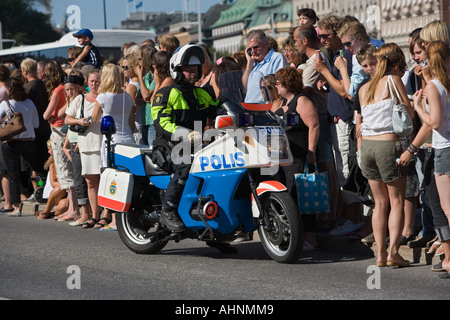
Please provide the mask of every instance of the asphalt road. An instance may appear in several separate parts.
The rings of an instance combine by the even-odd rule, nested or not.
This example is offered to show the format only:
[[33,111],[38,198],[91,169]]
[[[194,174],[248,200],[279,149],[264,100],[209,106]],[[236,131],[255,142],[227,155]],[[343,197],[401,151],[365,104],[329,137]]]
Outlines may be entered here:
[[57,222],[52,220],[40,221],[32,216],[14,217],[0,216],[0,298],[16,300],[64,300],[69,299],[92,300],[134,300],[138,299],[182,301],[191,300],[249,300],[352,299],[360,300],[373,299],[387,300],[396,299],[414,300],[450,298],[449,281],[441,279],[424,263],[403,269],[384,268],[372,270],[376,258],[372,256],[320,249],[303,253],[297,264],[285,265],[271,260],[257,240],[237,244],[238,254],[225,255],[195,240],[185,240],[179,243],[169,243],[160,254],[152,255],[138,255],[125,248],[116,231],[83,230],[79,227],[71,227],[65,222]]

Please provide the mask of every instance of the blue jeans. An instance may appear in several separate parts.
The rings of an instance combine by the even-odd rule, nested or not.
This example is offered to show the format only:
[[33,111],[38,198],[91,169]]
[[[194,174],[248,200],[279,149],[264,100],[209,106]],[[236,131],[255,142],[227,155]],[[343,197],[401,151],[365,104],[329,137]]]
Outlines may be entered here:
[[153,142],[156,138],[156,131],[153,125],[144,125],[142,128],[142,133],[144,141],[144,144],[146,144],[150,146],[152,146]]
[[431,209],[433,216],[433,221],[435,232],[437,233],[439,240],[446,241],[450,239],[450,229],[449,222],[440,204],[440,200],[435,180],[434,173],[434,149],[429,148],[425,154],[424,167],[424,179],[426,191],[426,196],[425,200]]
[[435,234],[432,211],[428,203],[427,194],[427,190],[424,179],[425,174],[424,173],[425,167],[431,156],[431,150],[425,149],[420,149],[419,154],[417,158],[418,162],[417,166],[421,167],[417,170],[420,182],[420,194],[419,199],[422,206],[420,213],[416,218],[420,220],[416,222],[417,226],[421,225],[422,229],[418,235],[425,236],[434,236]]

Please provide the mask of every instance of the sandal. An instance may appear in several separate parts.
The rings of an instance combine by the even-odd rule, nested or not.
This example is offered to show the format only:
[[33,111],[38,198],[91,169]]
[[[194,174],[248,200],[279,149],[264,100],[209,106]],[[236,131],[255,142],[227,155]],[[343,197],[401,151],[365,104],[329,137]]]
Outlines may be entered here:
[[99,231],[117,231],[117,228],[114,228],[108,225],[105,225],[105,226],[99,229]]
[[81,225],[82,228],[84,229],[93,228],[98,222],[99,221],[93,218],[90,218],[89,220],[82,224]]
[[434,242],[431,246],[427,252],[427,254],[436,253],[436,252],[439,247],[441,247],[441,242],[439,241],[434,241]]
[[393,260],[389,261],[389,259],[386,263],[386,266],[391,267],[397,267],[399,268],[408,267],[410,266],[410,262],[409,261],[402,258],[400,259],[402,260]]
[[[111,220],[105,217],[103,217],[95,224],[94,229],[99,229],[104,227],[110,223],[111,223]],[[102,222],[100,221],[104,221],[104,223]]]
[[436,249],[435,254],[435,256],[440,256],[445,254],[444,250],[442,245],[441,245]]
[[38,211],[37,214],[37,219],[43,220],[48,219],[52,216],[52,213],[50,212]]

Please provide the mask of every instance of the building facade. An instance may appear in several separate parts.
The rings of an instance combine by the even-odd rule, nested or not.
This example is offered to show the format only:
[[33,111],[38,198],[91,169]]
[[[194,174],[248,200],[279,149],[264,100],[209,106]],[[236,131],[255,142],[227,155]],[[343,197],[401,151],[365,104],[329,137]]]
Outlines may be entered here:
[[379,0],[292,0],[293,4],[293,9],[294,23],[298,26],[298,21],[297,10],[301,8],[310,8],[314,10],[319,18],[324,17],[331,14],[339,16],[351,15],[357,18],[366,28],[371,37],[378,39],[381,37],[381,17]]
[[271,36],[280,43],[288,36],[289,30],[293,27],[292,4],[291,0],[239,0],[231,6],[228,10],[222,11],[219,19],[211,26],[213,47],[217,52],[228,55],[241,50],[246,46],[246,36],[248,32],[254,29],[262,29],[267,35]]

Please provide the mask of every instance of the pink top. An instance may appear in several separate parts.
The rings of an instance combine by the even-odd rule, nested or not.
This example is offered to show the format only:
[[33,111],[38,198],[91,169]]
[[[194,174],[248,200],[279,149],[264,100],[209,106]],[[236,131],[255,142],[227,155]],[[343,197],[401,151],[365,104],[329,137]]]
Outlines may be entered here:
[[52,115],[53,120],[51,124],[51,127],[62,127],[64,123],[63,119],[58,117],[58,112],[66,103],[66,98],[64,89],[64,85],[60,84],[56,89],[55,87],[54,93],[57,93],[59,97],[58,105],[56,107]]

